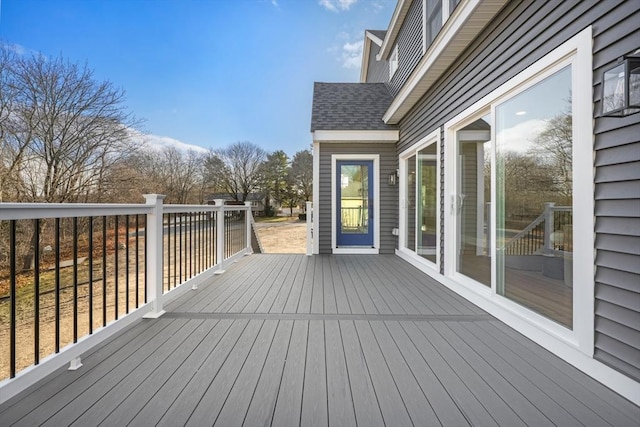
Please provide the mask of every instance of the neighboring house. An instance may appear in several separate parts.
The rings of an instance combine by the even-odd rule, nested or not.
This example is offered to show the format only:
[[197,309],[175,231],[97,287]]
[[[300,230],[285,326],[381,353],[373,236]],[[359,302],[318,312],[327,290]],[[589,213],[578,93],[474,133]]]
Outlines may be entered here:
[[366,31],[360,83],[315,83],[311,125],[313,136],[315,229],[314,253],[355,253],[396,254],[570,363],[627,397],[640,395],[640,113],[617,118],[602,116],[603,73],[615,66],[619,58],[640,54],[640,1],[614,1],[399,0],[387,31]]
[[[265,197],[263,193],[254,192],[247,195],[246,202],[251,202],[251,206],[252,212],[254,216],[258,215],[262,215],[264,210],[265,204]],[[244,203],[237,201],[242,199],[242,194],[237,194],[235,198],[229,193],[214,193],[214,194],[207,196],[205,200],[207,204],[213,204],[215,200],[219,199],[224,200],[225,204],[242,204]]]

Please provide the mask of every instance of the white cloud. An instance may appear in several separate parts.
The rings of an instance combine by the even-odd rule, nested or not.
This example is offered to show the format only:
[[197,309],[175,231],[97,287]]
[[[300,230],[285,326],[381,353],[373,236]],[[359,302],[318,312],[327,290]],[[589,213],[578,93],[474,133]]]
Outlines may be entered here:
[[13,52],[18,55],[24,55],[27,51],[22,45],[13,43],[2,43],[2,47],[6,48],[8,50]]
[[271,0],[271,3],[274,7],[278,8],[279,6],[279,4],[277,0]]
[[547,122],[539,119],[532,119],[521,122],[516,125],[503,130],[498,133],[497,137],[502,147],[508,151],[522,153],[526,152],[535,146],[535,139],[539,133],[545,129]]
[[351,6],[357,2],[357,0],[319,0],[319,4],[326,9],[333,12],[345,11],[350,9]]
[[143,134],[137,131],[133,130],[131,136],[134,141],[148,149],[158,151],[171,147],[183,152],[192,151],[203,153],[209,152],[208,150],[200,146],[186,143],[170,137],[151,134]]
[[342,49],[341,61],[344,68],[352,69],[353,68],[359,68],[361,64],[364,42],[363,40],[352,43],[346,42],[348,43],[343,44]]

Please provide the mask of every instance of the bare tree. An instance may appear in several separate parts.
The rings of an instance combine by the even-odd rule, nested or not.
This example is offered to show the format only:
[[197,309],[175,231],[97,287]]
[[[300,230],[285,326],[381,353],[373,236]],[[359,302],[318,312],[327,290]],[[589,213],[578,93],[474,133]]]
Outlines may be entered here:
[[[131,154],[136,149],[129,137],[129,129],[139,123],[124,107],[124,91],[116,88],[108,81],[100,82],[94,79],[92,71],[59,58],[47,58],[41,55],[21,56],[9,53],[8,47],[2,46],[2,76],[3,94],[11,97],[10,102],[2,102],[9,112],[4,112],[0,134],[2,138],[2,163],[7,172],[4,176],[12,180],[12,185],[20,186],[15,193],[20,196],[20,201],[69,202],[86,201],[92,193],[94,199],[99,199],[102,179],[109,168]],[[6,188],[7,183],[3,182],[2,188]]]
[[262,170],[262,165],[266,156],[266,152],[259,147],[247,141],[243,142],[237,142],[226,148],[212,151],[205,162],[206,175],[207,179],[239,202],[245,202],[248,195],[261,187],[263,183]]
[[[58,58],[47,58],[41,55],[22,56],[14,53],[8,45],[0,45],[0,165],[0,201],[72,202],[101,201],[104,179],[109,169],[136,151],[130,137],[130,129],[139,122],[124,109],[124,92],[107,81],[102,82],[95,80],[91,70]],[[37,233],[33,229],[28,250],[23,256],[23,269],[32,268]],[[40,227],[44,227],[46,222],[42,221]]]

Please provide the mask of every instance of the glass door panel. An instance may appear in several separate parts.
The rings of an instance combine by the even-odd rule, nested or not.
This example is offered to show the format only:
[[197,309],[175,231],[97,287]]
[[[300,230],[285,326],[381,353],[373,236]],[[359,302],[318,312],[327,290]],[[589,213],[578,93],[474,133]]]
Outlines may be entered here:
[[488,115],[455,132],[458,146],[458,187],[454,202],[454,207],[457,213],[457,258],[456,271],[465,275],[489,287],[491,286],[491,256],[490,243],[491,229],[490,225],[491,165],[490,161],[491,147],[491,117]]
[[373,161],[337,161],[337,174],[339,178],[337,184],[337,237],[336,242],[338,246],[362,246],[373,247],[373,189],[371,185],[373,181]]
[[571,101],[571,67],[566,67],[534,86],[496,106],[496,186],[497,276],[496,289],[498,293],[568,327],[572,327],[573,312],[572,307],[572,257],[573,253],[572,236],[572,124]]
[[437,199],[437,180],[439,176],[437,168],[437,164],[435,151],[436,147],[434,144],[418,152],[418,177],[419,187],[417,195],[418,200],[417,225],[418,234],[417,239],[417,253],[421,256],[435,263],[436,262],[437,230],[437,216],[439,212],[439,207]]

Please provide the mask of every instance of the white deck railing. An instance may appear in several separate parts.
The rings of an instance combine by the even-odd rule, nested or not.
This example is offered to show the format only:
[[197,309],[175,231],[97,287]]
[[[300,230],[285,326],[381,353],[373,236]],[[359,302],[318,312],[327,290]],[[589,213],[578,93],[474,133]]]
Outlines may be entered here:
[[73,369],[81,367],[80,356],[90,348],[142,317],[155,318],[163,315],[165,303],[187,290],[195,288],[213,275],[223,273],[226,267],[238,257],[251,253],[251,205],[225,206],[223,200],[216,200],[215,205],[163,205],[164,195],[145,195],[147,204],[78,204],[0,203],[0,379],[0,404],[49,373],[67,364]]

